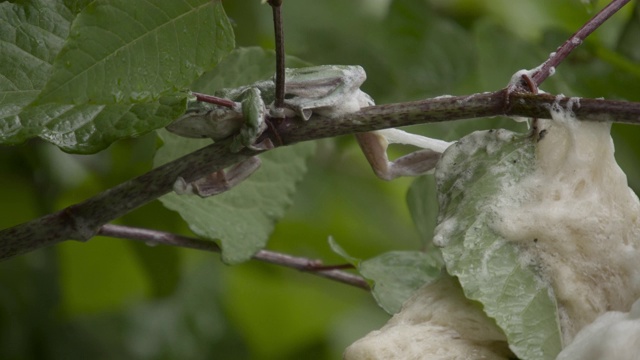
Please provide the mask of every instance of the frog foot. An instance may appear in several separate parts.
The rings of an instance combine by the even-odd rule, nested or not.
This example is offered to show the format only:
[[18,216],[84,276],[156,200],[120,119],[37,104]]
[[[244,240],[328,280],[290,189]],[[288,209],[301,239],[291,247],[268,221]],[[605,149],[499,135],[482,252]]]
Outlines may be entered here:
[[[424,174],[432,170],[436,165],[445,149],[453,143],[443,141],[405,132],[397,129],[387,129],[371,132],[356,134],[357,140],[364,154],[376,175],[383,180],[392,180],[398,177],[405,176],[416,176]],[[386,150],[390,143],[406,144],[418,147],[423,149],[408,154],[393,161],[389,161]]]
[[185,194],[195,194],[203,198],[220,194],[229,190],[238,185],[260,168],[262,162],[256,157],[251,157],[235,165],[228,170],[220,170],[210,174],[191,183],[187,183],[182,177],[178,177],[173,187],[175,192],[180,195]]
[[255,150],[264,150],[274,147],[271,142],[265,143],[264,141],[260,143],[256,143],[257,140],[267,127],[266,121],[267,109],[262,99],[260,90],[256,88],[248,88],[243,94],[244,99],[241,103],[242,112],[244,115],[244,123],[241,127],[239,133],[235,135],[229,149],[233,152],[237,152],[246,147]]

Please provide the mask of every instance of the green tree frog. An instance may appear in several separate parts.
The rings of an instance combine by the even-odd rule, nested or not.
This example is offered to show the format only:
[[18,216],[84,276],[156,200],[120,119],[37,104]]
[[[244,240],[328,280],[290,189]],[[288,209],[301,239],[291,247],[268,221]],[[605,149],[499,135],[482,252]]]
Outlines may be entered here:
[[[363,107],[374,105],[373,98],[359,89],[366,79],[366,73],[362,67],[345,65],[324,65],[318,66],[285,70],[285,99],[283,108],[274,108],[275,84],[272,78],[236,88],[219,90],[213,95],[233,101],[233,107],[225,107],[190,99],[186,113],[168,126],[168,130],[181,136],[196,138],[208,137],[215,141],[232,137],[231,151],[236,152],[245,147],[263,150],[274,146],[268,141],[255,143],[266,127],[264,118],[268,115],[275,118],[298,117],[306,121],[314,114],[331,118],[358,111]],[[390,180],[399,176],[415,176],[432,169],[449,143],[412,134],[396,129],[389,129],[356,135],[359,143],[376,174],[383,179]],[[174,188],[178,192],[193,192],[203,197],[218,194],[231,188],[246,178],[260,166],[259,160],[253,159],[233,168],[226,174],[215,174],[190,184],[179,178]],[[387,159],[386,150],[390,143],[411,144],[425,149],[404,156],[392,162]]]

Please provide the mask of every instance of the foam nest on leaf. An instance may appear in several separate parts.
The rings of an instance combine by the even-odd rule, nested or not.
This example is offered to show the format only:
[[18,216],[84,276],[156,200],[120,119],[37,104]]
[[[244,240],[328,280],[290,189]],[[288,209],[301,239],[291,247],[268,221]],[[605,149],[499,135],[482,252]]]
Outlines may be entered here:
[[504,334],[494,321],[485,315],[480,304],[466,298],[458,282],[454,277],[445,276],[435,282],[422,287],[404,304],[401,311],[392,317],[384,327],[370,333],[347,348],[344,355],[344,360],[381,360],[402,359],[459,360],[476,359],[507,360],[513,357]]
[[606,311],[628,311],[640,294],[640,202],[634,192],[628,187],[626,176],[615,161],[613,141],[610,136],[610,123],[581,122],[575,118],[573,112],[554,105],[551,110],[553,121],[542,121],[541,128],[547,133],[537,146],[536,171],[518,184],[507,189],[494,206],[498,220],[493,226],[496,232],[519,245],[523,262],[535,264],[543,277],[552,285],[559,307],[560,321],[565,344],[569,343],[580,329],[589,324]]
[[[580,122],[570,109],[579,105],[579,99],[570,99],[567,110],[556,103],[550,109],[552,120],[539,120],[539,127],[543,133],[536,148],[536,168],[533,173],[517,183],[506,183],[488,210],[496,214],[490,228],[517,247],[521,262],[535,269],[540,277],[550,285],[557,302],[563,342],[570,345],[581,329],[590,334],[588,324],[598,324],[614,318],[637,323],[637,316],[629,320],[623,312],[628,312],[640,294],[640,200],[627,184],[627,177],[615,161],[613,141],[610,136],[610,123]],[[416,359],[507,359],[514,357],[509,351],[504,333],[482,310],[480,305],[465,298],[456,279],[446,277],[419,290],[385,326],[352,344],[345,352],[345,360]],[[586,345],[606,341],[606,336],[588,341],[581,340],[587,335],[580,335],[572,346],[576,348],[582,343]]]

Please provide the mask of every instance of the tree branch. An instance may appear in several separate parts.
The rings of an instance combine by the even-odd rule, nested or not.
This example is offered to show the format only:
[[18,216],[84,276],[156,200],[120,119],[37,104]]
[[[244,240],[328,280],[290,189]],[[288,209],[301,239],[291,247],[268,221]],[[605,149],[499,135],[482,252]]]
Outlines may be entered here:
[[[166,232],[118,225],[106,224],[99,229],[97,235],[99,235],[165,245],[181,247],[220,253],[221,249],[217,244],[212,241],[183,236]],[[274,252],[266,250],[259,250],[251,259],[263,262],[282,266],[313,274],[322,277],[367,290],[371,290],[366,280],[359,276],[323,266],[321,261]]]
[[258,153],[247,148],[237,153],[231,153],[227,142],[220,142],[196,151],[176,160],[156,168],[138,177],[120,184],[80,203],[68,207],[55,213],[0,231],[0,259],[7,258],[34,250],[66,240],[74,240],[85,241],[93,237],[101,226],[171,191],[175,180],[180,176],[188,182],[192,182],[209,174],[244,160]]
[[572,100],[573,111],[578,119],[583,121],[612,122],[640,124],[640,103],[608,100],[558,96],[550,94],[532,94],[528,92],[511,92],[507,88],[499,91],[482,93],[465,96],[440,97],[410,102],[374,106],[365,108],[358,112],[333,119],[329,119],[313,116],[308,122],[294,121],[286,121],[277,128],[278,133],[284,144],[290,144],[298,142],[396,127],[402,127],[411,125],[498,116],[506,116],[550,118],[549,111],[554,102],[564,107]]
[[[442,97],[411,102],[382,105],[365,108],[358,112],[333,119],[314,116],[308,121],[288,119],[276,127],[277,135],[270,129],[263,136],[275,139],[279,134],[284,146],[299,142],[388,128],[438,122],[505,115],[510,116],[549,118],[549,110],[555,102],[565,107],[570,103],[577,118],[584,121],[609,121],[636,124],[640,124],[640,103],[593,99],[582,99],[559,96],[513,92],[504,89],[494,92],[482,93],[466,96]],[[218,142],[152,170],[147,173],[105,191],[81,203],[73,205],[55,213],[0,231],[0,260],[22,254],[67,240],[86,241],[95,235],[101,226],[171,191],[178,176],[190,183],[211,173],[225,168],[262,152],[245,148],[237,153],[231,153],[227,142]]]

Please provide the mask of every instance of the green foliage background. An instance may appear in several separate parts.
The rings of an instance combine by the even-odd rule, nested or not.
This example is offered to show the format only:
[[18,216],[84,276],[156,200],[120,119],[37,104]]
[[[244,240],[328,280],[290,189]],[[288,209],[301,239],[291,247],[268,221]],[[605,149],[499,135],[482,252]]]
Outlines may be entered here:
[[[251,262],[231,267],[221,264],[218,255],[97,237],[84,244],[70,242],[0,263],[0,359],[136,358],[225,359],[337,359],[347,344],[384,323],[388,317],[367,292],[293,271]],[[284,10],[287,52],[313,64],[361,64],[370,77],[363,88],[380,104],[448,94],[454,95],[493,90],[503,87],[515,71],[536,66],[605,2],[585,6],[580,0],[454,0],[320,0],[286,1]],[[432,204],[433,212],[425,214],[416,231],[404,201],[411,178],[384,183],[373,176],[351,136],[317,142],[318,150],[291,206],[270,239],[268,249],[335,262],[344,261],[330,250],[327,239],[330,235],[349,253],[363,260],[393,250],[413,250],[425,248],[436,217],[435,198],[429,190],[411,193]],[[80,201],[150,169],[157,138],[151,134],[113,144],[106,151],[90,156],[69,155],[44,142],[33,140],[18,146],[0,148],[0,228],[6,228]],[[544,83],[543,90],[574,96],[604,97],[640,101],[637,85],[640,75],[638,6],[634,4],[602,27]],[[237,46],[273,47],[270,9],[255,0],[224,0],[225,9],[233,22]],[[614,126],[617,155],[633,189],[640,189],[640,171],[636,159],[640,152],[639,127]],[[190,231],[177,215],[154,202],[120,219],[117,223],[185,233]],[[410,130],[453,140],[473,130],[497,127],[519,128],[507,119],[487,119],[416,127]],[[0,72],[9,71],[6,59],[0,50]],[[433,180],[422,178],[425,187]]]

